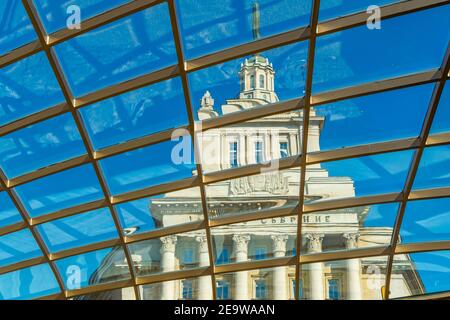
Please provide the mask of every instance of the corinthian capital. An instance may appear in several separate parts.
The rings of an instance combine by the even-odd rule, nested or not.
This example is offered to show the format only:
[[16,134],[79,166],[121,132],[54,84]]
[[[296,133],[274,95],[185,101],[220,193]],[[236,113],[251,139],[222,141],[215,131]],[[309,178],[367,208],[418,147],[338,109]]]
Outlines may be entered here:
[[357,248],[357,243],[359,236],[359,234],[357,233],[347,233],[343,234],[343,236],[346,240],[346,248],[348,249],[352,249]]
[[203,235],[199,236],[198,235],[195,239],[199,244],[199,251],[202,252],[208,252],[208,248],[207,237]]
[[273,242],[273,251],[276,252],[280,252],[285,253],[286,251],[286,246],[288,238],[288,235],[272,235],[271,238]]
[[322,242],[324,235],[325,234],[307,234],[306,237],[309,241],[308,246],[310,254],[311,253],[321,252],[322,250]]
[[248,248],[248,242],[250,241],[250,237],[249,235],[245,235],[235,234],[232,239],[233,239],[235,250],[235,252],[247,252]]
[[177,241],[177,236],[173,235],[169,235],[171,236],[167,236],[160,238],[160,239],[162,243],[161,249],[161,253],[166,252],[175,252],[176,245]]

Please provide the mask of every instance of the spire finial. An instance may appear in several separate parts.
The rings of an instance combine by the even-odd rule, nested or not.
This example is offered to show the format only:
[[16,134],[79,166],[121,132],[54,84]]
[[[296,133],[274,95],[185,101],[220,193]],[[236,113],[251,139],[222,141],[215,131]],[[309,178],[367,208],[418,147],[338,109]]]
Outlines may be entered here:
[[253,7],[252,15],[252,19],[253,25],[252,24],[253,35],[253,39],[256,40],[260,38],[260,11],[258,2],[254,2]]

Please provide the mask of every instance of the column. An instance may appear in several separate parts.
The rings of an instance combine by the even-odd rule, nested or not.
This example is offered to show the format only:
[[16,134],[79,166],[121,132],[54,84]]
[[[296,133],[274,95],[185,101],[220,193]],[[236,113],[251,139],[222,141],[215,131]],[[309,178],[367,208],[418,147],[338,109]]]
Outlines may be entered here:
[[[348,259],[347,262],[347,300],[362,300],[361,283],[361,274],[360,259]],[[346,240],[346,248],[349,250],[357,248],[357,242],[359,235],[356,233],[351,234],[347,233],[343,235]]]
[[[169,272],[175,270],[175,253],[177,238],[174,234],[170,236],[162,237],[161,239],[162,245],[160,250],[161,256],[161,266],[162,272]],[[171,300],[175,299],[174,295],[175,289],[175,281],[166,281],[162,283],[161,296],[161,300]]]
[[[321,262],[313,263],[309,264],[309,268],[310,292],[312,300],[324,300],[324,288],[323,265],[322,261]],[[309,234],[306,236],[309,241],[308,253],[318,253],[322,251],[322,242],[324,235],[322,234]]]
[[263,134],[263,153],[264,161],[268,161],[272,159],[271,154],[271,144],[269,131],[264,131]]
[[[248,288],[248,271],[241,271],[236,273],[234,279],[234,300],[249,300],[250,298]],[[248,257],[248,243],[250,240],[250,235],[234,235],[233,238],[235,256],[236,258],[236,262],[243,262],[247,261]]]
[[[298,152],[299,154],[298,149],[297,136],[295,133],[291,133],[290,132],[289,137],[290,155],[292,156],[297,154]],[[300,139],[300,136],[299,137]]]
[[[272,287],[273,293],[273,300],[288,300],[287,273],[287,267],[283,266],[278,267],[273,267],[273,283]],[[272,235],[271,238],[273,242],[273,249],[274,257],[278,258],[279,257],[284,257],[286,252],[286,247],[288,236],[286,235]]]
[[242,166],[247,164],[246,157],[246,136],[244,132],[239,132],[239,136],[238,153],[239,164]]
[[[196,240],[198,243],[198,247],[199,267],[206,267],[210,265],[209,258],[209,254],[207,240],[206,236],[196,236]],[[198,282],[198,300],[208,300],[212,299],[212,285],[210,276],[200,276]]]

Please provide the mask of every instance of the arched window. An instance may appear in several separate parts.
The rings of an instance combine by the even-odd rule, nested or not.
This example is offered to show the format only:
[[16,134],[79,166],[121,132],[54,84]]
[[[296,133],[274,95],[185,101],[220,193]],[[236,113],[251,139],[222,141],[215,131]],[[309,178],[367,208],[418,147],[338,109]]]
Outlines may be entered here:
[[255,77],[254,75],[250,75],[250,89],[255,89]]
[[264,75],[260,75],[259,78],[259,87],[262,89],[266,88],[265,87],[265,79]]

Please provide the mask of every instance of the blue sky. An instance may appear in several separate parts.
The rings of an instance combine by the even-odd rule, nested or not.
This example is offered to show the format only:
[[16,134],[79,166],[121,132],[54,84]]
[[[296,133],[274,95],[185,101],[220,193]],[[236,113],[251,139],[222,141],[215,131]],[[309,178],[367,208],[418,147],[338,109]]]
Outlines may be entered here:
[[[450,5],[382,21],[382,30],[369,30],[363,26],[321,37],[317,39],[313,87],[315,93],[397,76],[438,68],[450,38]],[[167,6],[162,4],[57,45],[55,50],[73,93],[78,97],[177,63]],[[417,136],[420,130],[433,87],[429,84],[344,101],[318,107],[315,111],[326,118],[320,142],[323,150]],[[95,150],[188,123],[180,78],[175,78],[85,107],[80,112]],[[252,0],[176,0],[185,58],[190,59],[252,40],[251,19]],[[0,137],[0,168],[11,178],[84,154],[85,150],[72,115],[66,114]],[[26,116],[64,102],[64,98],[45,54],[41,52],[0,69],[0,127]],[[194,166],[174,166],[170,160],[171,141],[102,160],[100,164],[112,193],[117,194],[192,176]],[[92,165],[85,165],[14,188],[32,218],[83,203],[100,199],[103,195]],[[412,156],[411,150],[323,164],[332,176],[349,176],[355,181],[356,195],[401,191]],[[72,246],[77,242],[102,240],[117,236],[112,229],[110,213],[100,211],[42,226],[40,231],[52,249]],[[401,237],[404,241],[448,239],[449,233],[447,226],[449,202],[443,201],[415,202],[408,205]],[[263,52],[273,64],[276,72],[276,90],[281,100],[303,96],[304,68],[309,43],[305,41]],[[237,73],[242,59],[238,59],[189,74],[192,104],[196,110],[204,92],[208,89],[216,100],[216,108],[239,93]],[[303,0],[260,0],[261,14],[261,33],[263,37],[308,25],[311,2]],[[37,39],[20,1],[12,0],[0,2],[0,55]],[[67,1],[34,0],[48,33],[65,26],[65,6],[76,2],[82,9],[84,19],[127,2],[126,0],[103,1],[97,0]],[[414,185],[414,189],[449,186],[450,147],[432,147],[425,151]],[[55,292],[55,283],[44,265],[0,276],[0,295],[14,298],[13,277],[22,278],[21,293],[32,297],[41,287],[44,293]],[[0,262],[12,254],[23,259],[40,254],[30,235],[23,233],[1,238]],[[320,21],[367,8],[368,4],[386,4],[394,1],[355,1],[332,0],[321,2]],[[449,86],[447,84],[431,132],[449,131]],[[6,193],[0,192],[0,227],[20,221],[20,217]],[[419,267],[431,270],[431,264],[441,264],[444,269],[450,265],[446,253],[412,255]],[[373,224],[392,225],[393,208],[380,206],[373,209]],[[433,279],[431,272],[423,272],[428,290],[450,289],[441,272]],[[62,243],[52,243],[53,230],[64,230],[74,224],[81,232],[72,238],[61,235]],[[17,252],[6,250],[10,240],[19,236],[24,239],[22,247],[15,248]],[[93,214],[103,225],[100,231],[89,227]],[[92,269],[104,252],[84,264]],[[138,216],[143,204],[136,204],[132,211]]]

